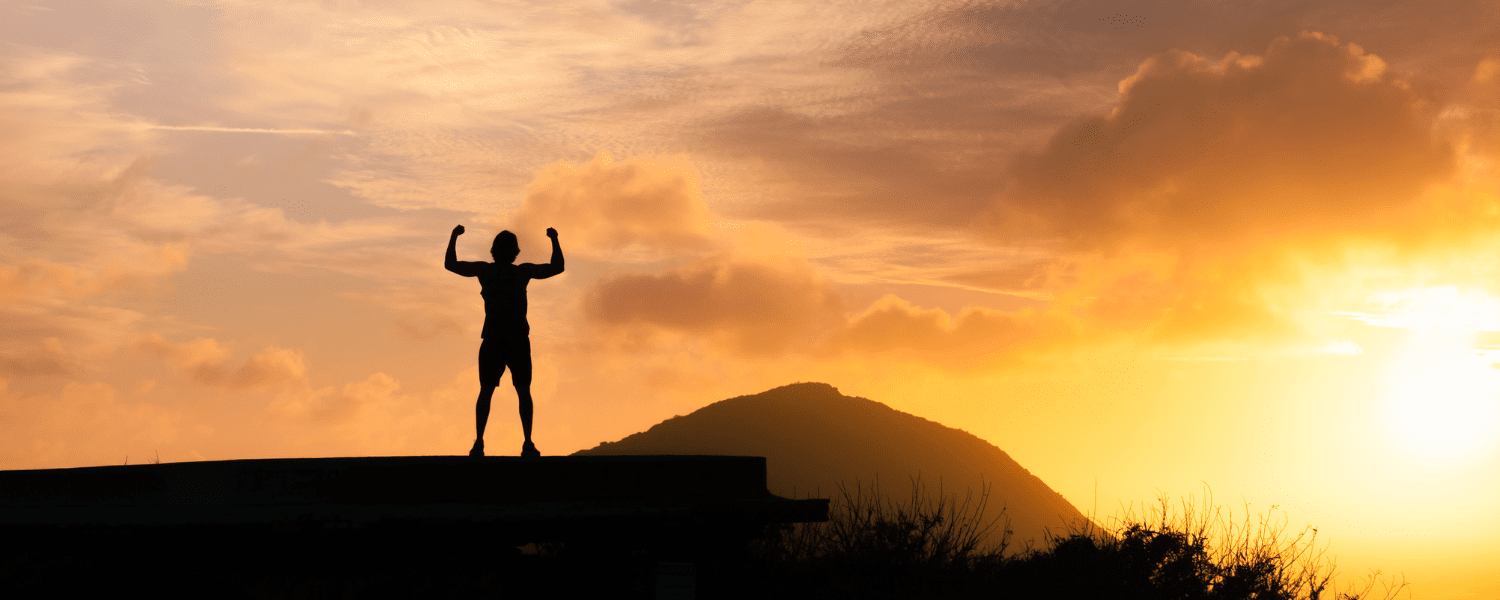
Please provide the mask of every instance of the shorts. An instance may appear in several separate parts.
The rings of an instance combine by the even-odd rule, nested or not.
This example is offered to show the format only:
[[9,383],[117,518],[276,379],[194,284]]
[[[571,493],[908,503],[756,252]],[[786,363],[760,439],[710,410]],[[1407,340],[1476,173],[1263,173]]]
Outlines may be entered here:
[[529,385],[532,377],[531,347],[528,335],[523,334],[514,336],[500,336],[484,338],[479,351],[479,371],[481,386],[497,387],[507,366],[512,370],[512,385]]

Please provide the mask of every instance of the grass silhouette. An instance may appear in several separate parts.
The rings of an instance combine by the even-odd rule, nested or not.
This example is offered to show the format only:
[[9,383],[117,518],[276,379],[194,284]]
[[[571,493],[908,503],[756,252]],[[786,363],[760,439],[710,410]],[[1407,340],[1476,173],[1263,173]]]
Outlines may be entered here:
[[1235,521],[1231,510],[1187,498],[1176,508],[1163,496],[1150,509],[1129,507],[1105,526],[1095,520],[1048,538],[1041,547],[1007,552],[1011,540],[1004,514],[985,523],[979,519],[990,490],[968,491],[962,498],[941,492],[929,497],[919,479],[913,478],[911,499],[902,503],[881,492],[880,485],[841,487],[830,510],[830,522],[783,526],[751,546],[747,563],[756,566],[741,587],[744,597],[891,598],[1091,598],[1200,600],[1258,599],[1271,600],[1360,600],[1398,597],[1407,585],[1381,579],[1377,571],[1335,593],[1335,565],[1317,544],[1317,530],[1311,527],[1288,535],[1287,522],[1273,511]]
[[911,497],[906,503],[898,503],[882,493],[878,480],[868,487],[857,481],[853,488],[842,486],[831,504],[828,522],[786,525],[776,528],[764,539],[753,544],[751,549],[762,558],[782,561],[843,563],[869,566],[878,569],[938,569],[969,568],[973,561],[1002,553],[1008,543],[1009,531],[1002,531],[997,544],[988,544],[989,535],[996,525],[1008,525],[1003,513],[987,521],[982,520],[989,490],[983,490],[976,499],[971,489],[960,501],[956,496],[943,493],[928,495],[920,478],[913,478]]

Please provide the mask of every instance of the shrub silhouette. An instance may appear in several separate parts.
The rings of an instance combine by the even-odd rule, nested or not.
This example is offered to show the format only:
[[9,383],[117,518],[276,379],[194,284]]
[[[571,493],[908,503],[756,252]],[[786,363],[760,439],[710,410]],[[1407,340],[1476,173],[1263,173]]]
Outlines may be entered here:
[[[1286,536],[1286,521],[1269,513],[1235,522],[1230,511],[1212,506],[1211,499],[1200,509],[1187,499],[1176,512],[1164,497],[1147,515],[1129,509],[1108,528],[1091,522],[1045,541],[1044,547],[1006,553],[1010,538],[1003,516],[981,523],[988,488],[959,497],[941,492],[934,497],[924,493],[920,479],[912,479],[912,499],[902,504],[881,493],[880,485],[841,487],[831,507],[829,522],[784,526],[752,546],[750,563],[757,565],[749,583],[739,589],[747,596],[898,598],[982,597],[987,598],[1114,598],[1126,600],[1294,600],[1394,598],[1406,584],[1381,581],[1377,572],[1366,578],[1366,586],[1332,594],[1335,568],[1316,544],[1316,528]],[[1373,594],[1377,584],[1384,584],[1381,595]]]

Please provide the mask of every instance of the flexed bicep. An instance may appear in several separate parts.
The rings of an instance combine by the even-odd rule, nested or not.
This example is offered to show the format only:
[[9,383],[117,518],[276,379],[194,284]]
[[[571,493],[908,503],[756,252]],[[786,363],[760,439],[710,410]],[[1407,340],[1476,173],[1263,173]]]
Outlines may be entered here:
[[564,269],[564,259],[560,244],[558,237],[558,232],[553,228],[547,228],[546,233],[550,239],[552,248],[551,260],[549,266],[556,271],[547,275],[547,277],[561,273]]
[[445,265],[447,270],[465,277],[476,277],[480,275],[484,266],[491,263],[467,261],[455,261]]

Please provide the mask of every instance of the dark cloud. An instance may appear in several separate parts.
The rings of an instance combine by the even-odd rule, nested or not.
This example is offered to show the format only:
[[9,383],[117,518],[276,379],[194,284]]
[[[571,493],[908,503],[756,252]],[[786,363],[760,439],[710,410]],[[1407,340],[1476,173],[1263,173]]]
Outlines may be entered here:
[[1264,57],[1231,54],[1217,61],[1177,50],[1149,59],[1121,85],[1121,99],[1109,115],[1081,119],[1060,130],[1042,152],[1021,158],[993,219],[1003,237],[1057,235],[1074,247],[1094,248],[1121,243],[1240,247],[1259,238],[1282,239],[1360,230],[1410,220],[1421,208],[1418,197],[1424,186],[1448,177],[1454,165],[1452,148],[1433,136],[1434,106],[1388,73],[1382,59],[1323,34],[1304,34],[1275,41]]
[[[820,319],[819,335],[788,337],[762,347],[841,353],[880,352],[954,364],[1021,356],[1085,338],[1188,345],[1210,340],[1264,343],[1307,342],[1312,336],[1281,293],[1316,283],[1298,260],[1324,260],[1335,245],[1355,235],[1403,244],[1444,229],[1433,224],[1476,215],[1470,206],[1433,211],[1432,187],[1452,181],[1458,162],[1452,132],[1442,127],[1448,96],[1407,78],[1370,50],[1327,34],[1307,32],[1274,39],[1262,32],[1324,17],[1290,4],[1260,15],[1246,48],[1267,48],[1262,55],[1241,54],[1217,39],[1218,54],[1162,49],[1163,40],[1130,42],[1135,49],[1118,56],[1094,48],[1087,55],[1105,62],[1151,47],[1120,76],[1114,106],[1078,111],[1076,105],[1038,109],[1036,122],[1058,120],[1045,144],[1011,158],[1019,143],[989,123],[1016,123],[1017,117],[997,114],[1012,98],[997,96],[987,110],[963,104],[982,85],[954,74],[994,67],[980,51],[938,69],[878,69],[874,55],[838,64],[880,70],[887,81],[946,81],[948,86],[885,97],[862,109],[822,114],[763,108],[713,123],[721,151],[768,160],[767,178],[788,191],[784,199],[756,205],[754,215],[830,230],[857,231],[878,220],[918,228],[951,226],[981,214],[979,231],[1000,245],[1044,251],[1011,269],[950,275],[952,281],[998,289],[1033,290],[1058,312],[931,311],[893,300],[878,303],[862,316]],[[637,323],[682,331],[748,331],[755,318],[732,323],[713,310],[677,315],[661,307],[629,312]],[[630,294],[664,304],[706,288],[701,274],[630,278]],[[968,39],[933,27],[911,38],[934,48]],[[1212,27],[1226,27],[1240,8],[1216,4],[1199,9],[1218,11]],[[1078,34],[1101,43],[1122,35],[1076,23]],[[992,21],[1013,11],[1038,10],[1044,3],[1023,3],[985,13]],[[813,314],[784,303],[765,305],[765,314]],[[903,60],[934,65],[943,61],[913,49]],[[1140,20],[1128,14],[1116,24],[1126,30]],[[1059,11],[1081,9],[1083,3],[1053,3]],[[1297,248],[1321,252],[1313,258],[1295,255]],[[1146,23],[1168,23],[1168,17],[1147,15]],[[1078,65],[1079,73],[1108,66]],[[1058,12],[1046,18],[1080,19]]]
[[1035,268],[1031,279],[1100,334],[1112,331],[1146,343],[1191,344],[1217,340],[1254,344],[1303,343],[1316,336],[1296,313],[1308,305],[1291,290],[1317,289],[1316,273],[1350,267],[1341,260],[1347,244],[1363,239],[1411,251],[1495,224],[1469,196],[1440,191],[1453,182],[1459,163],[1452,132],[1444,129],[1442,100],[1396,76],[1382,58],[1327,34],[1306,32],[1273,41],[1263,56],[1230,53],[1217,59],[1177,50],[1150,57],[1120,84],[1120,99],[1108,114],[1083,117],[1060,129],[1040,151],[1020,156],[982,229],[999,244],[1050,244],[1056,252],[1050,265]]
[[1020,154],[1042,146],[1057,129],[1115,102],[1117,84],[1151,58],[1178,51],[1216,59],[1232,52],[1256,52],[1273,39],[1316,30],[1356,43],[1392,64],[1391,74],[1407,81],[1418,93],[1438,100],[1470,77],[1476,62],[1494,53],[1492,40],[1500,36],[1500,13],[1488,3],[1451,1],[1427,5],[1391,1],[1135,2],[1121,0],[936,3],[930,10],[849,36],[823,63],[833,72],[868,75],[857,84],[809,99],[789,92],[784,102],[768,102],[702,121],[704,151],[755,166],[745,185],[762,187],[765,201],[739,206],[737,216],[772,219],[813,229],[856,231],[873,224],[922,229],[953,227],[970,219],[1006,187],[1005,168]]
[[930,10],[853,36],[840,50],[835,64],[874,69],[900,79],[929,79],[932,74],[983,73],[1001,76],[1024,74],[1069,77],[1121,68],[1129,69],[1147,57],[1173,49],[1214,56],[1263,45],[1266,40],[1307,30],[1322,31],[1357,42],[1398,63],[1420,63],[1424,69],[1441,71],[1450,80],[1489,52],[1500,26],[1500,9],[1490,3],[1455,0],[1417,3],[1389,0],[1140,1],[1136,0],[984,0],[937,4]]
[[[1179,15],[1164,22],[1165,9],[1133,7],[1131,15],[1146,11],[1155,33],[1116,31],[1105,22],[1125,9],[1125,3],[1033,2],[1005,3],[973,2],[941,6],[901,21],[855,34],[828,57],[827,68],[869,74],[868,87],[803,104],[757,106],[705,121],[703,142],[711,152],[763,165],[754,184],[770,188],[766,201],[744,208],[746,215],[833,229],[878,224],[918,229],[958,227],[975,217],[1006,184],[1005,167],[1017,153],[1039,144],[1065,123],[1112,100],[1115,83],[1147,57],[1175,47],[1168,41],[1185,30],[1201,31],[1199,20]],[[1211,51],[1220,54],[1233,48],[1262,46],[1268,38],[1297,30],[1278,27],[1245,36],[1244,46],[1211,34]],[[1231,6],[1195,4],[1188,7],[1222,25],[1235,20]]]

